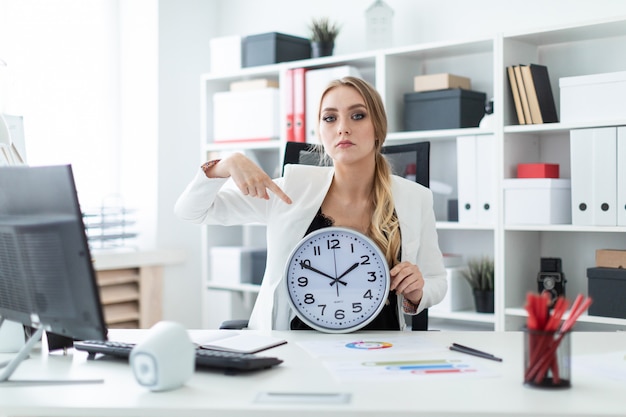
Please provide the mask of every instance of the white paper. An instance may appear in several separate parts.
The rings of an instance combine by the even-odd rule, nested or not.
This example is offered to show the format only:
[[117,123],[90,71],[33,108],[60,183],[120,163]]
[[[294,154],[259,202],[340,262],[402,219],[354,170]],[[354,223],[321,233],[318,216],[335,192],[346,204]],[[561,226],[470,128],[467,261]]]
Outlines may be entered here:
[[261,335],[244,331],[240,332],[227,331],[212,334],[199,338],[194,339],[194,342],[206,349],[245,353],[254,353],[269,349],[287,343],[286,340],[268,336]]

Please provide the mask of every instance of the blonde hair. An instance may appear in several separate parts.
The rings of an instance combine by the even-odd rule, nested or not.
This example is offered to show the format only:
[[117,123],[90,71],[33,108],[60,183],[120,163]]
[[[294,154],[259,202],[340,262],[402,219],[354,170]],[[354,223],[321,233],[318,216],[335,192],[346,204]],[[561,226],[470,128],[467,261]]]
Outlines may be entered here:
[[396,214],[391,190],[392,186],[392,170],[387,160],[381,151],[387,135],[387,117],[381,96],[373,86],[362,79],[348,76],[337,80],[331,81],[321,95],[318,113],[318,121],[321,117],[321,103],[328,92],[334,88],[344,86],[353,88],[364,98],[367,113],[371,118],[373,124],[375,137],[375,167],[374,184],[372,192],[372,202],[374,210],[367,234],[382,250],[390,267],[398,263],[398,259],[401,242],[399,222]]

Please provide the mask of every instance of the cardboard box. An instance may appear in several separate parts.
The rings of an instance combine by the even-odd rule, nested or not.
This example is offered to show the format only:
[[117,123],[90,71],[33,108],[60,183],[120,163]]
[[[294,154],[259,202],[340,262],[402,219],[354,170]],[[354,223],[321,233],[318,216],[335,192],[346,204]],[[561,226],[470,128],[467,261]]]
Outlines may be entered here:
[[562,123],[571,122],[592,122],[622,120],[626,111],[626,75],[626,71],[618,72],[559,78],[560,92],[560,118]]
[[471,82],[469,78],[450,74],[447,73],[423,75],[414,77],[414,91],[418,92],[461,88],[459,89],[471,90]]
[[571,224],[571,179],[554,179],[532,178],[530,179],[507,179],[503,181],[505,197],[504,201],[505,207],[505,224]]
[[275,32],[247,36],[243,39],[242,46],[242,67],[250,67],[311,58],[311,44],[309,39],[294,36]]
[[596,250],[596,267],[617,268],[621,268],[626,270],[626,250],[604,249]]
[[255,90],[229,92],[218,92],[213,95],[213,141],[217,143],[222,142],[251,141],[257,141],[277,139],[280,137],[280,119],[279,115],[280,105],[280,90],[275,88],[267,88]]
[[518,164],[517,169],[517,178],[559,178],[559,164],[535,163],[526,163],[524,164]]
[[478,127],[485,113],[486,93],[458,89],[408,93],[404,95],[404,127],[406,131],[449,129],[468,127]]
[[588,315],[619,318],[626,318],[626,287],[626,269],[610,268],[587,268],[588,286],[588,295],[593,301],[588,310]]
[[447,312],[467,310],[474,310],[474,304],[473,293],[469,284],[462,275],[462,271],[468,267],[455,267],[453,268],[446,268],[448,284],[448,290],[442,301],[439,304],[429,307],[429,311],[436,312]]
[[260,285],[265,271],[266,259],[266,248],[257,248],[234,246],[226,247],[214,247],[210,249],[211,269],[211,281],[214,283],[233,284],[244,283],[251,283]]
[[235,71],[241,69],[241,44],[242,40],[240,36],[224,36],[210,39],[210,56],[211,72],[218,73],[222,73]]
[[267,88],[279,88],[279,84],[278,80],[266,78],[261,78],[257,79],[245,80],[230,82],[230,91],[246,91],[262,89]]

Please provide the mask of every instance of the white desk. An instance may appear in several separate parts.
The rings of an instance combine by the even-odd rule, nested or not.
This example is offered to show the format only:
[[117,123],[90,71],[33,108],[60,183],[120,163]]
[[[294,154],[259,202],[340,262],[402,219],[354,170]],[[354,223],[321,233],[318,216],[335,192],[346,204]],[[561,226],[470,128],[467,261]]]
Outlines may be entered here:
[[[11,379],[44,378],[105,378],[103,384],[45,386],[0,386],[0,416],[136,416],[190,417],[195,416],[298,416],[468,416],[626,416],[626,385],[623,380],[614,379],[575,366],[572,371],[572,388],[563,390],[545,390],[525,387],[522,383],[522,334],[517,332],[440,332],[360,333],[349,335],[330,335],[313,332],[276,332],[278,336],[288,339],[290,343],[262,353],[269,356],[278,356],[286,361],[280,366],[251,375],[228,376],[214,371],[197,371],[184,387],[174,391],[153,393],[137,384],[127,363],[116,361],[86,361],[86,353],[70,351],[70,355],[37,353],[20,365]],[[417,378],[413,381],[389,381],[374,383],[365,381],[339,382],[321,361],[311,356],[298,342],[310,340],[386,340],[392,335],[417,343],[424,340],[440,345],[443,352],[450,343],[456,342],[487,351],[503,358],[501,363],[458,354],[494,371],[496,376],[485,378]],[[610,333],[573,333],[572,344],[574,356],[590,353],[626,351],[626,332]],[[345,392],[351,395],[349,404],[258,404],[255,399],[261,391],[281,393],[322,393]],[[134,338],[141,330],[118,330],[110,332],[115,339]]]

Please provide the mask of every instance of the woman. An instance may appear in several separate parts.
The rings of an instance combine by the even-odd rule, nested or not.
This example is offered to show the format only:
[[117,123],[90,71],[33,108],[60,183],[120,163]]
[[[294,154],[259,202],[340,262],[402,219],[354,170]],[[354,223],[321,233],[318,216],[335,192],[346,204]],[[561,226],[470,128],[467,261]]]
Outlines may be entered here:
[[371,237],[385,254],[390,267],[390,298],[378,317],[366,326],[365,330],[402,330],[406,327],[403,314],[415,314],[441,301],[447,289],[446,275],[438,242],[430,190],[416,183],[391,174],[391,170],[381,151],[387,133],[387,119],[380,95],[370,84],[353,76],[331,82],[321,96],[319,111],[319,136],[324,152],[333,162],[333,167],[318,167],[303,165],[287,165],[283,177],[273,180],[261,169],[242,154],[234,154],[224,159],[205,163],[177,201],[175,211],[180,218],[196,223],[231,225],[250,223],[267,223],[267,265],[261,288],[249,322],[249,328],[282,330],[307,328],[290,309],[285,289],[281,283],[288,256],[297,243],[307,234],[322,227],[337,226],[352,228]]

